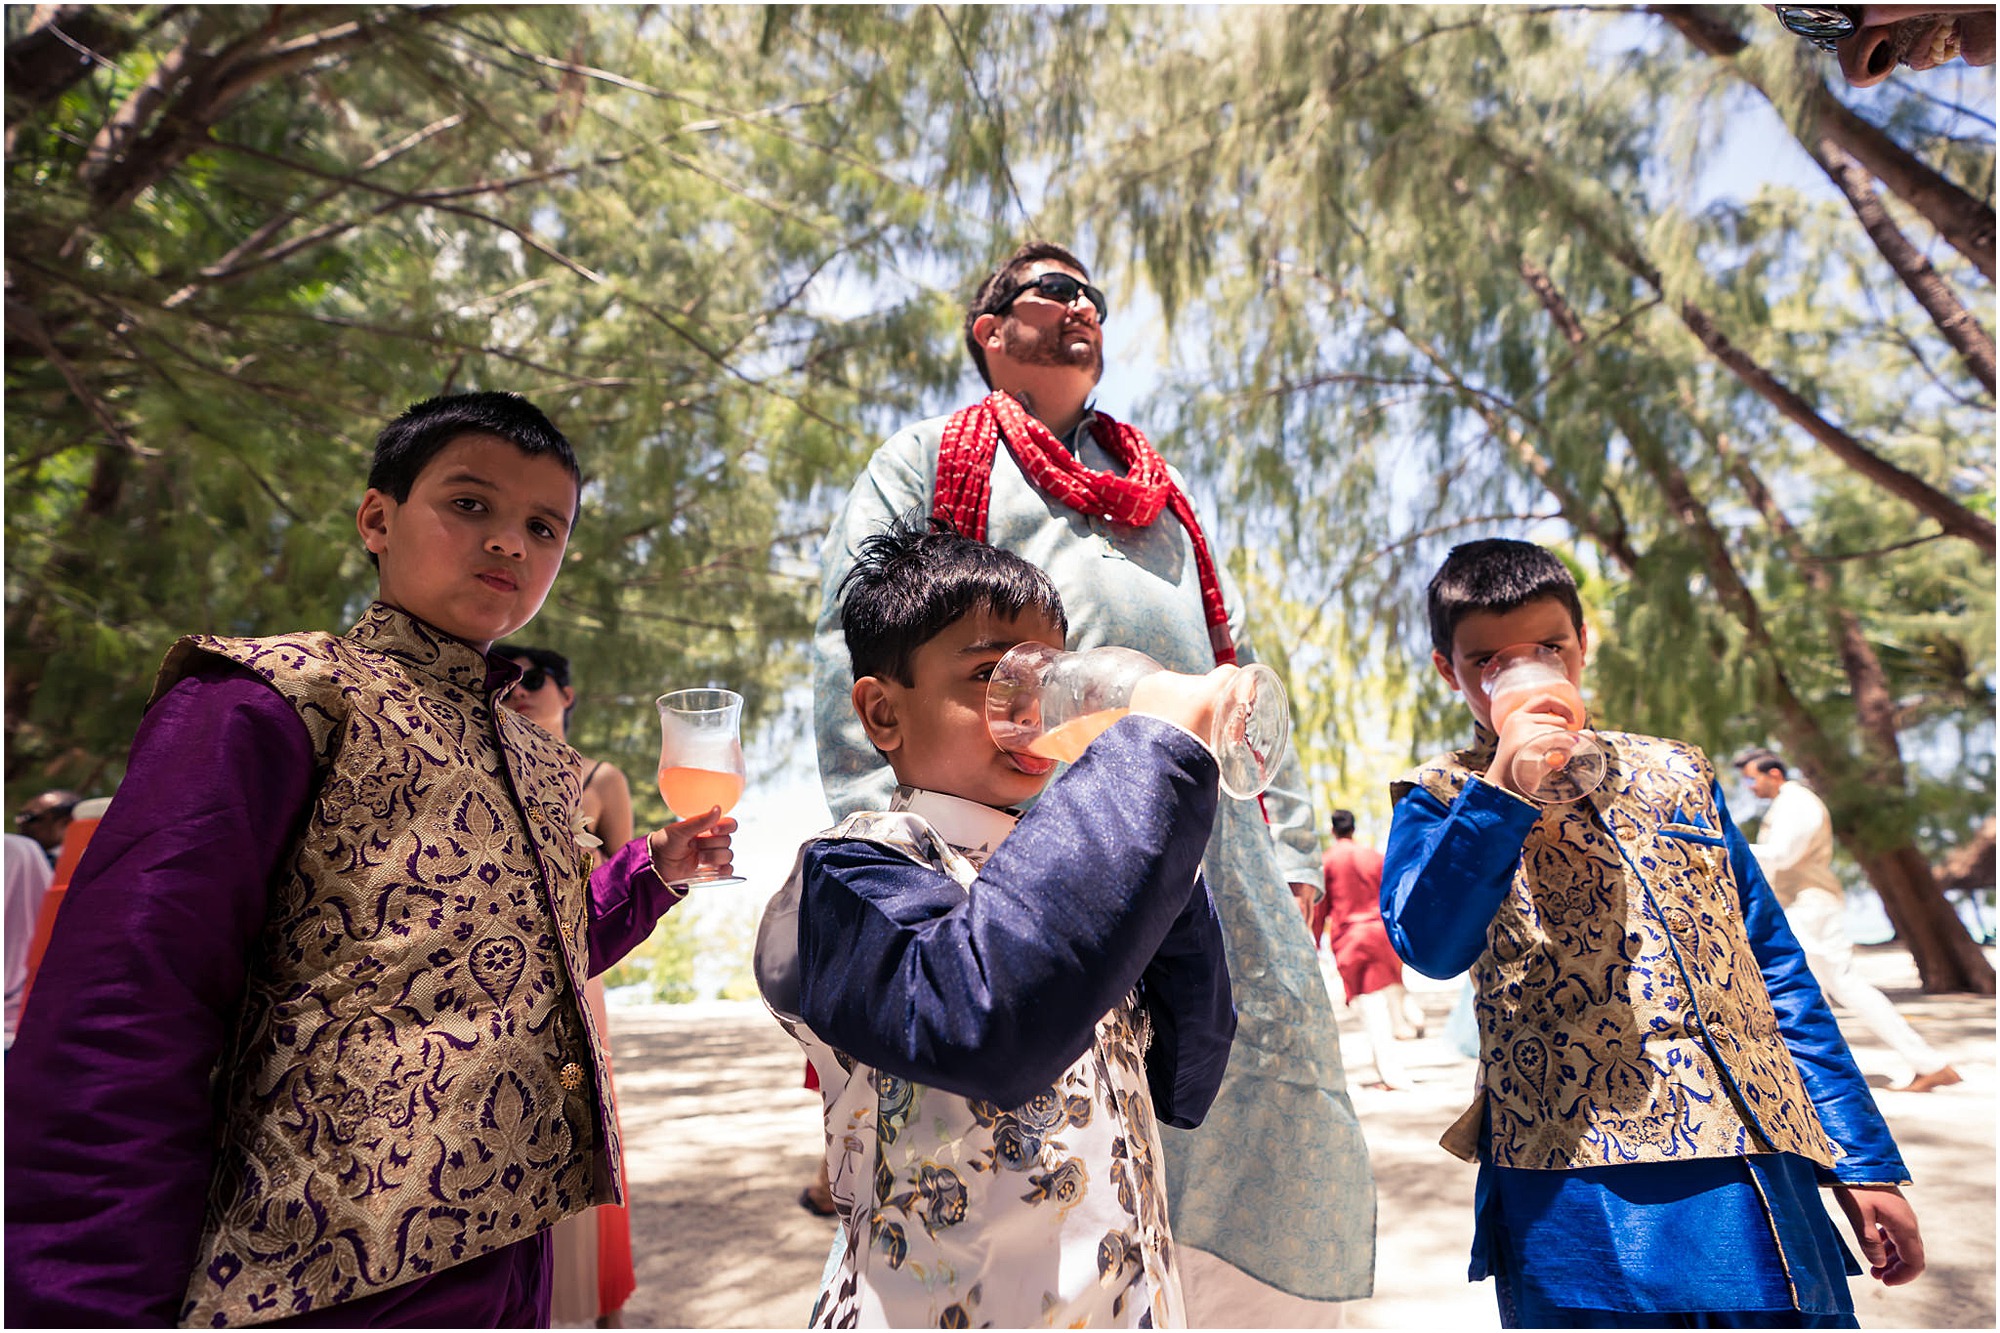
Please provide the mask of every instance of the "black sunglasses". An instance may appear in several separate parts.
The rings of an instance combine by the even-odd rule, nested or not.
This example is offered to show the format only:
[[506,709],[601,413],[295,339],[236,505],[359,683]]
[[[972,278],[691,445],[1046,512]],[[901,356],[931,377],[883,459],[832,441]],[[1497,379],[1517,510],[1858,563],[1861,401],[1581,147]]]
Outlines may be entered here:
[[1863,8],[1856,6],[1773,6],[1777,19],[1784,28],[1824,51],[1833,52],[1840,41],[1860,30]]
[[515,686],[525,692],[535,692],[541,690],[552,677],[558,685],[563,685],[567,682],[546,667],[536,666],[523,671]]
[[1020,296],[1031,290],[1065,306],[1073,303],[1079,292],[1085,296],[1096,311],[1099,324],[1108,319],[1108,302],[1101,289],[1068,274],[1057,272],[1045,272],[1030,280],[1016,285],[1005,298],[992,306],[989,313],[1004,314]]

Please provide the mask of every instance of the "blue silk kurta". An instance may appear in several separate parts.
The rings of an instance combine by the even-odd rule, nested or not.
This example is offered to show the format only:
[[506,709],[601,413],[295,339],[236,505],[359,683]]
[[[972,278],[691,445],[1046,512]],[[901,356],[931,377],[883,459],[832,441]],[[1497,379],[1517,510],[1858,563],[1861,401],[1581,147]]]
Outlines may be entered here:
[[[1481,1154],[1471,1279],[1496,1275],[1523,1306],[1643,1312],[1797,1310],[1808,1316],[1845,1316],[1853,1309],[1844,1277],[1859,1272],[1815,1195],[1815,1183],[1902,1183],[1908,1173],[1761,874],[1728,813],[1719,786],[1711,786],[1747,930],[1781,1023],[1822,1123],[1846,1153],[1831,1170],[1819,1170],[1803,1157],[1780,1154],[1568,1170],[1497,1168]],[[1401,957],[1428,975],[1447,977],[1465,969],[1486,945],[1487,927],[1511,886],[1523,845],[1542,811],[1474,777],[1449,808],[1424,788],[1412,789],[1397,805],[1386,854],[1382,898],[1385,923]]]
[[[1374,1186],[1360,1129],[1346,1091],[1335,1017],[1288,882],[1319,883],[1318,839],[1299,764],[1289,754],[1265,800],[1270,825],[1256,801],[1222,801],[1204,867],[1223,925],[1239,1021],[1223,1086],[1200,1129],[1162,1131],[1175,1236],[1288,1293],[1316,1301],[1362,1298],[1372,1291],[1375,1217]],[[1032,486],[1003,446],[994,461],[987,539],[1043,568],[1057,584],[1069,618],[1071,650],[1113,645],[1135,648],[1177,672],[1204,673],[1215,667],[1191,542],[1171,512],[1144,529],[1117,525],[1073,511]],[[887,806],[895,780],[860,728],[848,700],[852,677],[835,595],[860,542],[904,513],[930,511],[943,417],[900,431],[876,451],[829,535],[822,555],[822,604],[814,645],[816,730],[820,771],[835,816]],[[1225,572],[1223,590],[1240,662],[1256,660],[1242,636],[1242,604]],[[1081,428],[1070,439],[1084,464],[1102,471],[1122,471]]]

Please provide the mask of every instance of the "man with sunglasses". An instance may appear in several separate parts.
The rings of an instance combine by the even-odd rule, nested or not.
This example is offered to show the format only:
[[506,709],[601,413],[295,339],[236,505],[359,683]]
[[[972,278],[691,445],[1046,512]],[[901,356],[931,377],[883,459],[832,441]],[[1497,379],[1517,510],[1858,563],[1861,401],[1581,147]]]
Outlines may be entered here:
[[[815,637],[815,714],[821,777],[834,815],[888,807],[895,781],[848,705],[852,679],[837,594],[862,542],[913,509],[1029,560],[1052,576],[1070,617],[1069,648],[1134,647],[1173,670],[1196,674],[1256,659],[1241,635],[1241,604],[1176,475],[1140,430],[1095,409],[1091,400],[1103,372],[1102,326],[1110,304],[1075,255],[1055,244],[1025,244],[980,284],[964,315],[964,343],[990,394],[966,409],[901,430],[877,450],[828,536],[822,555],[822,606]],[[1225,931],[1239,1018],[1227,1076],[1201,1128],[1161,1130],[1189,1326],[1312,1327],[1337,1323],[1338,1302],[1371,1294],[1375,1196],[1364,1144],[1346,1089],[1335,1020],[1296,901],[1317,897],[1320,872],[1314,820],[1296,757],[1289,757],[1262,801],[1222,802],[1204,864]]]
[[1866,5],[1808,6],[1770,5],[1785,29],[1835,56],[1843,76],[1852,87],[1869,88],[1885,80],[1899,65],[1921,72],[1961,59],[1970,66],[1991,66],[1995,59],[1995,8],[1991,5]]
[[74,810],[82,798],[75,792],[63,789],[55,789],[41,793],[29,801],[15,816],[15,822],[19,833],[35,840],[41,847],[52,865],[60,852],[65,834],[72,820]]

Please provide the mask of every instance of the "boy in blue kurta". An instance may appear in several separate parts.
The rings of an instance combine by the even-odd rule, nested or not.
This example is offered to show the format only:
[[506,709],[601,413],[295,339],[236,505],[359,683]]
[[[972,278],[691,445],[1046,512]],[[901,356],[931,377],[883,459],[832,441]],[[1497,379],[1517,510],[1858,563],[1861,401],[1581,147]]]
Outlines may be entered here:
[[858,812],[807,843],[760,930],[756,975],[767,1001],[813,1062],[826,1103],[828,1173],[845,1243],[812,1316],[813,1326],[1173,1326],[1185,1324],[1155,1124],[1198,1125],[1221,1083],[1235,1024],[1220,925],[1199,868],[1217,808],[1217,764],[1201,741],[1229,666],[1201,678],[1162,673],[1139,684],[1130,715],[1110,726],[1024,816],[1017,811],[1048,783],[1054,762],[1000,752],[987,732],[983,699],[992,668],[1016,642],[1064,643],[1063,608],[1049,577],[1015,555],[949,532],[898,525],[867,540],[843,591],[855,710],[901,783],[886,810]]
[[1893,1286],[1917,1277],[1924,1259],[1915,1217],[1899,1189],[1907,1172],[1778,906],[1728,813],[1710,761],[1694,745],[1599,730],[1610,761],[1603,785],[1576,801],[1537,806],[1515,787],[1511,762],[1523,745],[1565,721],[1538,701],[1521,707],[1496,734],[1480,674],[1489,660],[1535,644],[1557,654],[1572,685],[1580,681],[1587,636],[1573,579],[1555,556],[1529,543],[1491,539],[1455,547],[1429,586],[1435,669],[1465,697],[1477,723],[1472,746],[1431,760],[1398,782],[1382,890],[1384,920],[1403,959],[1434,978],[1472,969],[1481,1048],[1478,1097],[1443,1142],[1480,1165],[1471,1279],[1494,1276],[1503,1324],[1510,1326],[1854,1327],[1846,1274],[1859,1272],[1815,1195],[1830,1185],[1878,1279]]

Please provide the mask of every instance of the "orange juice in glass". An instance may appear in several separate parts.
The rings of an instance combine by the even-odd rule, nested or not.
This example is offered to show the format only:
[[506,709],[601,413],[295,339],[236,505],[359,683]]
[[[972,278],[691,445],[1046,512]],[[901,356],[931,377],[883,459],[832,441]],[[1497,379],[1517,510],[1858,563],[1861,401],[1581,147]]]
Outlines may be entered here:
[[[1130,699],[1137,682],[1166,670],[1157,661],[1135,650],[1110,645],[1070,653],[1031,641],[1014,646],[995,666],[989,678],[985,704],[989,734],[1001,750],[1074,764],[1091,742],[1130,711]],[[1240,671],[1217,707],[1207,746],[1218,760],[1220,789],[1237,800],[1254,798],[1270,784],[1289,737],[1289,705],[1282,683],[1269,667],[1255,664]]]
[[1518,791],[1541,803],[1559,803],[1575,800],[1596,789],[1604,780],[1607,764],[1604,748],[1586,728],[1586,711],[1578,687],[1568,678],[1561,656],[1547,647],[1522,645],[1503,650],[1488,661],[1481,674],[1494,730],[1498,732],[1517,711],[1558,714],[1564,718],[1564,730],[1551,729],[1526,741],[1516,752],[1510,774]]
[[[678,818],[695,818],[718,806],[727,815],[741,797],[745,783],[745,766],[740,739],[741,696],[723,688],[677,690],[655,700],[663,734],[658,780],[663,799]],[[678,888],[694,883],[719,884],[743,882],[740,876],[718,876],[707,868],[673,885]]]

